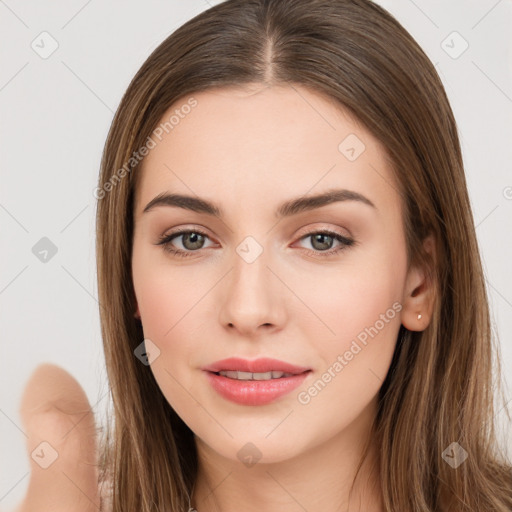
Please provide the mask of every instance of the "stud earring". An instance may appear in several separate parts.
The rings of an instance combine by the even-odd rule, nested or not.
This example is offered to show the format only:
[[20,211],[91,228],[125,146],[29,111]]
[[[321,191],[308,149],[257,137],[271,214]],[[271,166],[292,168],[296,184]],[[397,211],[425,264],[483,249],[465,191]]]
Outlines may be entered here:
[[419,313],[417,317],[418,319],[419,321],[422,317],[421,313],[420,315]]

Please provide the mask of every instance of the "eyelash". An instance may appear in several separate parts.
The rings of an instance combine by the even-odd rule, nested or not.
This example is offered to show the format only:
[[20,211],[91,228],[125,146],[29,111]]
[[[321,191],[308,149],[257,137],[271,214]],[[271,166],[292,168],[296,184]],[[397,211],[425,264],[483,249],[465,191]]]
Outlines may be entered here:
[[[314,235],[321,234],[331,236],[342,244],[337,248],[324,251],[305,249],[310,255],[325,257],[331,256],[337,254],[351,246],[357,245],[356,244],[355,240],[348,238],[330,230],[322,230],[318,231],[312,231],[302,236],[299,240],[310,237]],[[193,251],[184,251],[180,249],[176,249],[171,246],[171,241],[183,234],[196,233],[208,238],[208,235],[199,229],[185,229],[160,237],[159,242],[155,245],[162,245],[164,250],[165,251],[179,257],[190,257],[195,253],[200,251],[200,249]]]

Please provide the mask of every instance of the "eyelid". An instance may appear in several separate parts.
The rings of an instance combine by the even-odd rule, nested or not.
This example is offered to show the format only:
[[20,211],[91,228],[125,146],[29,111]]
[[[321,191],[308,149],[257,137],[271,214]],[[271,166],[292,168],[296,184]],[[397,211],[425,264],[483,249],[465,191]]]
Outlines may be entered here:
[[317,223],[312,226],[310,225],[300,230],[296,238],[302,238],[307,235],[310,235],[319,232],[329,232],[338,235],[347,239],[352,239],[354,238],[351,233],[348,229],[344,228],[345,234],[339,226],[335,227],[331,227],[331,225],[324,224],[320,223]]
[[207,229],[199,225],[189,224],[191,225],[181,225],[175,228],[171,228],[165,231],[161,236],[161,238],[172,236],[177,234],[181,234],[185,232],[197,232],[211,238],[209,234]]

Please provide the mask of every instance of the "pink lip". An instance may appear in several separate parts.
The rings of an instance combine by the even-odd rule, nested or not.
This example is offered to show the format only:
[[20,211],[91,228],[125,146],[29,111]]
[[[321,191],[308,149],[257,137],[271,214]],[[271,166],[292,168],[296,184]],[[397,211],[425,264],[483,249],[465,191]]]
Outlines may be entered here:
[[236,403],[243,405],[264,405],[272,402],[299,386],[310,373],[309,371],[297,375],[264,381],[250,380],[245,381],[228,378],[206,370],[205,373],[212,387],[224,398]]
[[[222,397],[236,403],[244,405],[264,405],[272,402],[299,386],[310,373],[311,369],[294,365],[274,359],[264,358],[251,361],[238,358],[228,358],[214,363],[203,368],[210,384]],[[214,372],[225,371],[236,371],[234,370],[255,373],[262,373],[270,371],[280,371],[294,374],[291,376],[263,381],[253,380],[238,380],[219,375]]]
[[280,360],[268,358],[262,358],[254,360],[248,360],[234,357],[217,361],[210,365],[201,368],[203,370],[211,372],[228,371],[241,371],[255,373],[262,373],[270,371],[281,371],[286,373],[301,374],[311,369],[310,368],[297,366],[291,364]]

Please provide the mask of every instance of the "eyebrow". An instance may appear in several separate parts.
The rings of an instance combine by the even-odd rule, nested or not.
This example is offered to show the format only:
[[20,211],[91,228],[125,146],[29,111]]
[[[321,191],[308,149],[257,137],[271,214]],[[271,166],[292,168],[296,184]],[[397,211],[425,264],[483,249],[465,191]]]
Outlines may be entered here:
[[[294,199],[289,200],[281,204],[274,214],[279,218],[292,216],[302,212],[311,210],[337,202],[352,201],[356,201],[378,210],[373,202],[363,195],[357,192],[345,189],[333,189],[320,194],[309,196],[304,196]],[[147,204],[142,213],[145,213],[159,206],[177,207],[196,212],[223,218],[224,214],[221,208],[208,200],[192,196],[164,192],[155,197]]]

